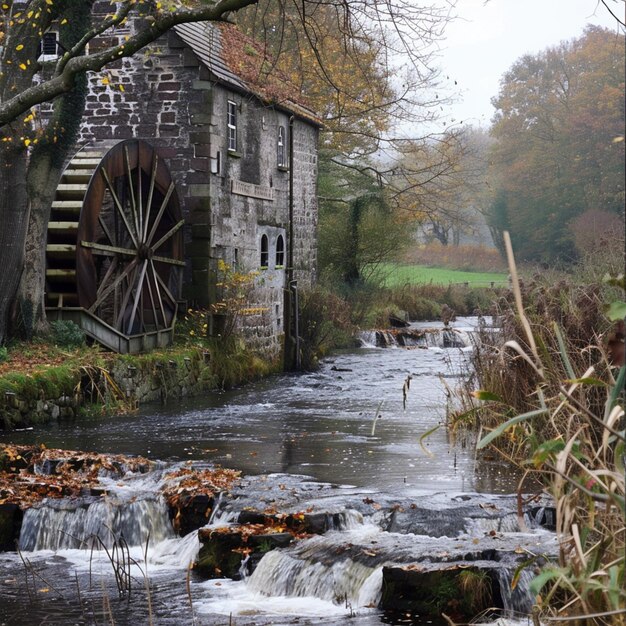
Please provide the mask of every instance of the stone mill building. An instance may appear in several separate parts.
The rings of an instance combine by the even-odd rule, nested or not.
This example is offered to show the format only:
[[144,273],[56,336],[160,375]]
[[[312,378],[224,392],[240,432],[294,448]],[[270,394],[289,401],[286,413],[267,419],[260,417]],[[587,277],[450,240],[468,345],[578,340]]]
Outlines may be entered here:
[[[47,247],[47,310],[50,318],[73,319],[102,344],[120,352],[139,351],[166,344],[172,336],[172,325],[182,306],[192,306],[211,311],[208,322],[214,335],[224,330],[225,318],[218,305],[225,295],[223,284],[232,275],[251,277],[238,321],[250,345],[277,359],[287,341],[293,343],[297,292],[315,282],[317,209],[316,190],[319,119],[309,110],[296,89],[276,71],[267,72],[262,48],[229,24],[197,23],[178,26],[142,52],[90,76],[87,103],[77,152],[68,165],[53,204]],[[114,36],[122,40],[133,27],[133,23],[115,30]],[[50,45],[42,53],[54,54],[54,34]],[[97,39],[89,45],[94,52],[99,44]]]

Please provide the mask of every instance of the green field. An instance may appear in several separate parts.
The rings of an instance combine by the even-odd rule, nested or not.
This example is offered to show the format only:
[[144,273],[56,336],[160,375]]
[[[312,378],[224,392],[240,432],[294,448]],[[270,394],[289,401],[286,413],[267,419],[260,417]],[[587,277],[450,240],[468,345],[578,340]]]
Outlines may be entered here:
[[403,265],[385,264],[381,269],[381,274],[386,277],[384,281],[385,286],[390,287],[407,284],[420,284],[429,283],[445,285],[469,283],[469,287],[489,287],[493,281],[495,287],[505,287],[508,283],[508,275],[504,273],[474,272],[454,270],[442,268],[434,268],[421,265]]

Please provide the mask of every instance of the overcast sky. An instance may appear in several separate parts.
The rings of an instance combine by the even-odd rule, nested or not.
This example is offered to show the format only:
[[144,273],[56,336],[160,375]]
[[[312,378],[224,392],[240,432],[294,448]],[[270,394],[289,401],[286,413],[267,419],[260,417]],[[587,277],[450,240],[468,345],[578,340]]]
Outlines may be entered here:
[[[498,93],[500,78],[518,58],[527,53],[533,54],[564,41],[580,36],[586,24],[590,23],[616,29],[616,23],[607,10],[598,0],[487,0],[458,0],[456,8],[457,19],[447,26],[446,39],[442,44],[440,65],[445,82],[452,87],[457,80],[460,101],[449,108],[451,118],[476,125],[488,126],[494,111],[489,100]],[[621,13],[623,19],[624,3],[608,0],[607,4]]]

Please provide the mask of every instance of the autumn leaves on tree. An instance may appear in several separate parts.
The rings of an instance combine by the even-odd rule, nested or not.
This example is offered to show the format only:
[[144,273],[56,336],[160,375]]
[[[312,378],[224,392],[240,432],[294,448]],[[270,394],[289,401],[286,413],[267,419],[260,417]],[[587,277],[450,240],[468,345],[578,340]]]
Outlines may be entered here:
[[575,246],[575,220],[584,213],[601,211],[611,223],[611,215],[624,217],[624,134],[625,112],[624,104],[625,46],[624,35],[597,27],[588,27],[582,37],[549,49],[535,56],[527,55],[516,62],[502,80],[500,92],[493,102],[497,110],[492,129],[495,144],[492,153],[492,169],[495,197],[488,218],[498,233],[509,229],[518,260],[550,262],[575,260],[577,253]]

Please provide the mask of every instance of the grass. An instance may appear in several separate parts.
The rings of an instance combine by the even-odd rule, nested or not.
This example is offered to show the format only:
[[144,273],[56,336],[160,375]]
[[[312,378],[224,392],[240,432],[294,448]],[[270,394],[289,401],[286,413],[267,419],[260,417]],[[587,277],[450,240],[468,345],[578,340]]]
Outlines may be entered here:
[[492,282],[498,287],[507,286],[509,276],[505,273],[464,271],[441,268],[428,267],[424,265],[405,265],[383,264],[380,270],[380,275],[385,277],[383,283],[385,287],[390,287],[408,284],[430,283],[444,285],[469,283],[469,286],[475,286],[490,287]]

